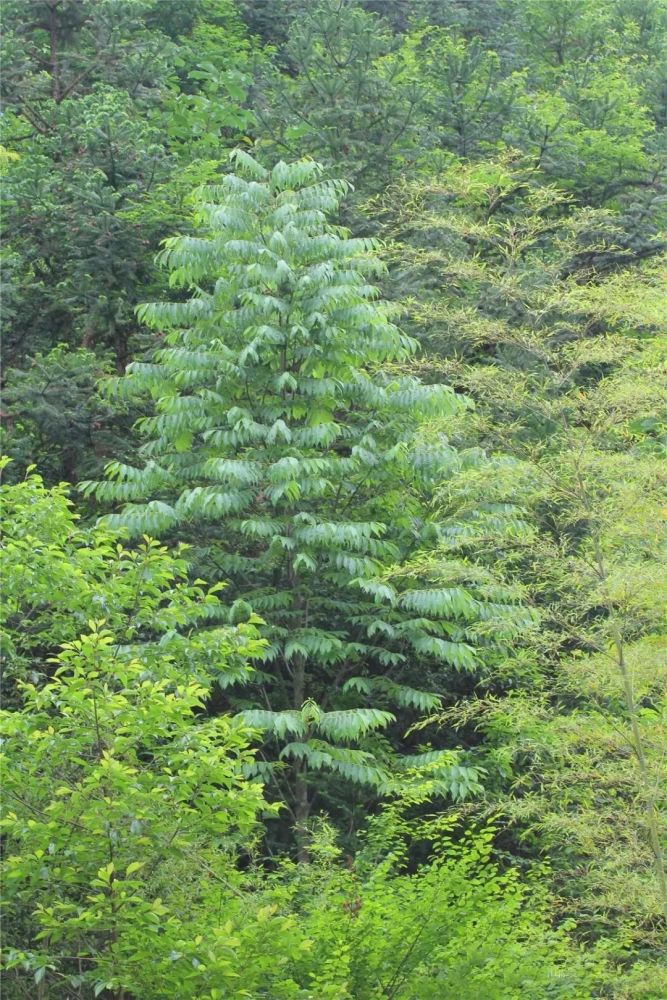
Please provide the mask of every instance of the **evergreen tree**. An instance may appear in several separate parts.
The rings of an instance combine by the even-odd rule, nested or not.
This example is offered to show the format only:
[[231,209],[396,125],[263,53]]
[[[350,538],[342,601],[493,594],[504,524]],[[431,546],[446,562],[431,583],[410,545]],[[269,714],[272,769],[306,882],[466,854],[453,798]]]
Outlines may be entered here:
[[430,27],[411,32],[404,45],[415,61],[415,75],[422,89],[419,109],[423,132],[421,143],[422,148],[430,146],[452,151],[463,157],[479,156],[481,150],[492,148],[499,142],[512,119],[514,107],[526,80],[521,74],[507,74],[497,54],[477,37],[470,41],[454,37],[447,30]]
[[393,37],[384,18],[363,9],[355,0],[319,0],[315,3],[288,7],[290,14],[287,38],[275,62],[257,74],[255,104],[262,140],[283,156],[312,155],[332,172],[343,171],[361,191],[378,191],[393,176],[406,156],[415,154],[417,133],[415,116],[422,90],[415,77],[413,63],[400,53],[400,39]]

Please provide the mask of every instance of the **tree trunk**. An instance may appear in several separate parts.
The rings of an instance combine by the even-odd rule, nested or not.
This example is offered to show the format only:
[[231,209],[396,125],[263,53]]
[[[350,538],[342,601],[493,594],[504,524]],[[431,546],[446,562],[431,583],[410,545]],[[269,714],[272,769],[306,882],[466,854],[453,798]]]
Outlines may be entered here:
[[[297,849],[297,858],[300,863],[306,863],[310,860],[307,843],[307,821],[309,816],[310,806],[307,781],[307,764],[304,759],[294,765],[294,788],[295,802],[294,806],[295,824],[295,834]],[[305,672],[306,664],[304,656],[296,655],[293,670],[293,705],[296,710],[300,710],[305,700]]]

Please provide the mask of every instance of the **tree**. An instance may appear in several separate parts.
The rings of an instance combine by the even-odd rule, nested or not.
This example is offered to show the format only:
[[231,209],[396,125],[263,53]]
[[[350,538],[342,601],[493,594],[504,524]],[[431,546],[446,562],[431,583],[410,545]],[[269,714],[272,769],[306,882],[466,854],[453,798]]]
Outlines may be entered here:
[[19,153],[19,161],[9,170],[5,187],[6,223],[14,252],[19,255],[23,294],[17,324],[7,331],[7,357],[14,361],[60,342],[113,348],[119,368],[127,361],[130,331],[132,287],[147,280],[151,262],[145,253],[144,234],[123,220],[122,209],[142,196],[170,167],[170,158],[148,116],[164,88],[175,54],[174,42],[157,30],[147,28],[150,3],[106,2],[98,4],[33,0],[27,4],[10,4],[4,11],[10,30],[3,33],[3,93],[5,142]]
[[[18,465],[23,454],[40,454],[44,434],[41,420],[26,421],[23,414],[33,408],[35,374],[51,351],[65,344],[74,357],[63,366],[62,349],[51,357],[67,390],[47,402],[52,418],[47,434],[52,459],[42,471],[47,476],[57,464],[72,481],[91,472],[97,460],[96,447],[78,430],[84,418],[78,413],[74,435],[59,433],[73,423],[63,399],[79,395],[83,367],[99,370],[109,355],[118,372],[147,345],[139,334],[133,306],[160,281],[153,262],[153,247],[189,215],[184,198],[194,185],[217,175],[222,151],[240,138],[252,115],[243,108],[247,89],[247,44],[230,4],[220,0],[195,0],[178,16],[177,5],[146,0],[35,0],[3,5],[2,139],[12,156],[3,158],[3,320],[6,369],[30,373],[11,375],[5,406],[10,423],[23,429],[10,447]],[[122,435],[114,435],[114,421],[96,421],[109,456],[124,453]],[[80,350],[92,353],[85,364]]]
[[[61,643],[74,641],[90,621],[102,618],[124,648],[129,643],[139,660],[144,652],[154,659],[162,655],[198,681],[208,680],[219,645],[228,646],[235,630],[215,627],[229,615],[217,596],[219,588],[203,589],[202,582],[188,583],[188,566],[181,551],[171,553],[148,539],[135,549],[124,549],[116,536],[100,529],[81,528],[64,486],[47,489],[35,473],[20,482],[3,488],[3,514],[12,531],[0,553],[4,580],[2,609],[3,673],[3,700],[5,705],[15,697],[15,683],[29,681],[40,686],[52,673],[47,661]],[[244,657],[236,663],[237,679],[248,671]],[[204,675],[195,670],[195,654],[200,665],[209,663]],[[233,674],[231,661],[224,666],[228,681]],[[183,649],[183,632],[188,638],[187,649]]]
[[[463,739],[477,740],[488,797],[501,802],[517,832],[516,850],[548,850],[563,912],[579,917],[582,934],[604,938],[627,969],[616,977],[616,996],[659,996],[664,990],[656,933],[664,908],[664,594],[660,579],[664,438],[664,294],[661,286],[660,231],[649,241],[657,259],[642,263],[613,236],[621,227],[613,213],[580,209],[518,158],[491,164],[459,165],[432,184],[403,188],[395,200],[396,230],[408,244],[396,251],[395,282],[410,293],[411,329],[429,338],[429,370],[442,372],[476,400],[475,417],[459,428],[462,444],[481,444],[497,458],[441,490],[441,522],[484,501],[515,508],[515,530],[506,536],[484,521],[462,539],[464,556],[525,587],[542,619],[531,640],[524,634],[484,696],[481,687],[445,712],[447,726],[457,719]],[[641,958],[632,969],[633,948]]]
[[[5,588],[2,624],[6,682],[3,714],[3,886],[8,911],[4,922],[7,995],[19,997],[36,984],[39,996],[143,995],[146,988],[176,992],[169,952],[180,939],[196,948],[190,924],[195,897],[210,881],[233,877],[235,852],[248,845],[263,804],[260,786],[246,781],[243,768],[251,761],[247,732],[238,720],[201,714],[213,684],[237,679],[261,646],[253,625],[211,628],[199,635],[190,631],[200,622],[214,622],[221,609],[216,592],[187,582],[184,560],[149,541],[130,552],[104,530],[79,528],[62,488],[45,489],[37,476],[3,490],[4,511],[10,518],[2,553]],[[189,901],[182,893],[184,883],[193,892]]]
[[[579,345],[567,351],[572,375],[605,363],[605,376],[572,390],[560,404],[560,418],[552,434],[549,451],[535,449],[524,483],[523,502],[540,531],[524,542],[523,552],[505,555],[508,566],[533,588],[543,608],[543,628],[535,637],[534,656],[552,666],[541,683],[510,699],[489,698],[459,706],[460,718],[481,727],[489,754],[486,764],[491,786],[494,767],[503,768],[510,787],[498,794],[509,820],[524,830],[522,840],[550,852],[561,909],[577,916],[582,934],[609,939],[609,948],[625,969],[616,976],[613,996],[658,997],[665,991],[661,934],[667,896],[665,873],[665,649],[662,556],[664,541],[664,422],[665,395],[660,372],[664,362],[664,342],[623,343],[619,337]],[[545,405],[524,399],[526,410]]]
[[363,9],[353,0],[318,0],[318,4],[293,7],[287,40],[280,52],[280,63],[258,73],[256,103],[261,142],[268,142],[279,155],[312,155],[333,172],[343,171],[360,190],[379,190],[415,147],[415,110],[422,94],[410,63],[399,52],[399,40],[393,38],[384,19]]
[[11,478],[20,478],[25,469],[33,465],[38,466],[42,475],[50,482],[77,481],[84,476],[98,473],[105,462],[117,453],[118,440],[123,434],[127,436],[133,419],[114,410],[98,395],[97,380],[111,372],[111,362],[86,349],[72,350],[62,343],[46,354],[37,353],[25,368],[7,368],[4,374],[5,382],[3,394],[5,425],[2,432],[3,450],[13,460],[6,473]]
[[[465,566],[438,552],[438,528],[427,508],[434,483],[479,456],[459,456],[448,444],[442,429],[463,404],[445,384],[424,385],[412,376],[392,376],[389,364],[409,360],[415,345],[393,325],[370,280],[382,270],[370,239],[352,239],[327,221],[347,189],[343,182],[320,180],[321,168],[313,162],[279,163],[269,172],[243,152],[234,154],[238,172],[197,195],[200,236],[169,239],[162,255],[174,286],[195,290],[188,300],[142,306],[142,319],[165,332],[166,344],[149,364],[135,363],[125,378],[111,382],[111,391],[122,398],[152,395],[156,413],[142,420],[144,467],[111,463],[106,482],[83,484],[87,493],[126,505],[107,520],[131,530],[198,540],[198,557],[207,574],[231,581],[232,615],[241,621],[251,608],[267,619],[266,669],[258,675],[257,694],[246,699],[246,719],[282,740],[281,759],[292,761],[289,768],[272,767],[300,830],[312,809],[311,773],[321,770],[386,787],[389,746],[375,735],[393,722],[393,706],[420,711],[436,705],[451,673],[482,670],[485,656],[501,645],[514,600],[491,580],[471,577]],[[423,551],[432,553],[427,570],[409,561]],[[439,421],[420,439],[424,418]],[[465,793],[465,768],[455,778]]]
[[[4,871],[10,876],[11,999],[119,1000],[606,996],[613,1000],[657,1000],[667,994],[662,964],[665,894],[664,597],[659,547],[663,540],[666,0],[5,0],[0,168],[4,216],[2,315],[5,330],[2,449],[8,451],[1,677],[11,798],[3,831]],[[89,492],[73,519],[65,487],[48,490],[32,474],[33,462],[48,482],[86,478]],[[122,819],[114,860],[94,810],[116,835],[119,817],[139,812],[153,823],[153,842]],[[464,829],[492,822],[497,866],[484,835],[468,839]],[[227,782],[235,794],[214,822],[207,811]],[[183,753],[198,773],[222,778],[193,787]]]
[[[61,486],[47,490],[34,474],[20,484],[3,487],[2,498],[9,521],[1,554],[7,596],[3,609],[3,646],[11,687],[6,688],[2,721],[4,938],[3,991],[8,1000],[107,997],[114,1000],[178,1000],[184,993],[220,1000],[268,995],[285,1000],[306,1000],[314,993],[336,1000],[376,996],[378,980],[397,998],[437,992],[472,1000],[483,983],[488,997],[520,996],[530,982],[532,996],[585,996],[598,971],[593,955],[582,962],[562,934],[550,931],[545,901],[535,886],[522,885],[515,874],[500,873],[491,859],[490,830],[454,843],[454,820],[438,816],[415,824],[406,817],[437,790],[437,779],[422,780],[375,819],[358,858],[344,865],[327,826],[315,832],[309,867],[274,857],[269,871],[252,849],[261,823],[273,813],[256,782],[247,781],[249,732],[239,719],[206,713],[215,686],[233,682],[262,651],[254,624],[211,628],[222,611],[217,589],[189,583],[184,559],[149,541],[130,551],[105,529],[80,527]],[[405,871],[412,853],[433,852],[433,861],[416,876]],[[470,934],[481,926],[493,928],[471,955]]]
[[421,144],[452,151],[462,157],[477,157],[484,148],[491,149],[499,142],[513,117],[513,109],[525,80],[520,74],[506,74],[497,53],[485,46],[479,36],[469,42],[453,36],[444,29],[430,27],[415,31],[406,38],[405,45],[415,61],[415,75],[423,90],[419,110],[424,132]]
[[[429,364],[443,365],[448,377],[477,395],[468,379],[487,380],[485,398],[489,401],[494,382],[507,403],[512,397],[500,386],[511,370],[519,378],[532,379],[533,390],[546,397],[549,365],[562,357],[562,372],[554,376],[556,383],[566,374],[567,362],[559,350],[584,336],[659,324],[662,299],[659,283],[659,263],[650,264],[651,257],[659,259],[665,248],[660,216],[652,214],[638,245],[625,212],[577,206],[569,192],[547,180],[540,170],[514,149],[493,160],[482,163],[454,162],[437,176],[396,185],[371,204],[391,242],[392,267],[387,288],[392,297],[404,300],[407,310],[406,327],[429,348]],[[486,423],[487,432],[502,427],[497,443],[506,438],[505,423],[512,423],[514,411],[505,411]],[[646,260],[644,269],[632,267]],[[465,375],[459,362],[467,363]]]
[[[233,848],[247,843],[262,804],[260,787],[245,780],[243,766],[250,761],[247,737],[239,722],[218,716],[194,724],[208,694],[207,687],[164,668],[164,660],[118,656],[118,637],[95,622],[57,655],[54,678],[45,686],[23,685],[24,707],[3,719],[5,770],[3,778],[5,812],[1,826],[9,854],[4,864],[5,897],[14,914],[6,924],[8,983],[31,976],[36,984],[53,983],[48,995],[91,995],[88,990],[116,997],[145,994],[158,983],[174,995],[174,974],[169,975],[169,951],[182,941],[193,945],[191,900],[183,907],[183,887],[187,884],[194,898],[209,878],[220,879],[232,864]],[[220,648],[219,670],[224,670],[225,647]]]

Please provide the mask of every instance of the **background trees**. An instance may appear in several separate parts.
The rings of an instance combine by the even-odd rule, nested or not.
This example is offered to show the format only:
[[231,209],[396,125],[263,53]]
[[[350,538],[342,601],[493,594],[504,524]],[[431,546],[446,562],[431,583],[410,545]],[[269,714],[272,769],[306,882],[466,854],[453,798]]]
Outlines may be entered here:
[[[558,886],[565,909],[573,905],[583,923],[616,938],[617,945],[651,949],[663,906],[664,807],[655,804],[665,783],[661,707],[665,695],[662,662],[664,596],[655,576],[663,559],[661,517],[664,393],[662,388],[664,295],[659,286],[662,264],[641,264],[613,239],[623,225],[609,212],[577,208],[567,195],[517,160],[452,167],[445,179],[398,189],[376,204],[400,243],[392,278],[405,295],[412,331],[425,338],[430,355],[424,370],[442,372],[475,399],[478,411],[466,427],[473,440],[515,459],[500,477],[492,465],[475,471],[456,496],[442,489],[444,514],[483,498],[518,506],[522,522],[510,537],[483,528],[469,538],[468,556],[527,586],[542,617],[541,633],[535,636],[533,669],[527,670],[524,655],[504,669],[515,677],[514,690],[492,688],[486,696],[459,702],[446,717],[491,738],[488,787],[497,781],[510,814],[528,825],[523,837],[542,844],[556,862]],[[652,995],[662,989],[658,972],[641,986],[633,977],[627,989]],[[652,253],[660,251],[660,237],[652,238]],[[552,793],[560,804],[551,812]]]
[[[225,855],[226,909],[242,908],[258,964],[238,945],[251,992],[312,990],[338,996],[427,990],[426,980],[464,996],[465,974],[442,982],[419,958],[405,982],[376,940],[361,960],[354,934],[366,898],[365,926],[393,939],[373,918],[375,893],[402,900],[416,921],[432,875],[421,841],[402,856],[416,883],[360,860],[342,873],[331,837],[359,858],[366,816],[393,795],[414,796],[384,829],[389,843],[427,812],[426,795],[466,819],[496,817],[495,856],[507,868],[549,858],[541,875],[555,922],[576,920],[578,941],[611,957],[606,983],[562,986],[619,998],[664,996],[661,858],[664,853],[664,599],[660,575],[664,442],[664,0],[407,2],[198,0],[187,5],[139,0],[92,3],[5,3],[1,169],[5,183],[3,449],[12,454],[6,509],[17,527],[8,547],[6,704],[24,729],[59,718],[51,657],[99,621],[147,666],[167,654],[169,680],[195,669],[203,703],[184,717],[182,735],[229,711],[243,712],[261,752],[241,766],[283,808],[259,837],[275,856],[237,883],[241,859]],[[32,462],[49,481],[97,480],[101,502],[76,494],[83,527],[73,526],[63,496],[21,481]],[[294,935],[293,917],[337,928],[335,952]],[[110,508],[135,535],[117,555],[112,528],[89,530],[84,523]],[[175,974],[194,976],[192,990],[216,990],[189,944]],[[254,672],[230,650],[249,622],[266,644],[253,647]],[[276,856],[291,845],[296,810],[309,874]],[[289,959],[280,985],[266,957],[272,934]],[[143,711],[131,686],[115,692],[133,720]],[[224,604],[194,580],[200,575],[227,584]],[[212,896],[199,885],[202,902],[192,921],[207,928]],[[474,905],[505,927],[492,893]],[[15,974],[18,996],[29,992],[37,966]],[[311,839],[325,809],[337,832]],[[519,988],[492,957],[491,967],[507,991]],[[136,541],[145,530],[160,536],[168,551]],[[256,921],[250,895],[277,912]],[[37,692],[23,713],[24,680]],[[362,964],[377,970],[378,986],[363,978]],[[175,546],[191,543],[187,570]],[[38,987],[58,989],[48,971]]]
[[212,173],[224,152],[240,135],[251,117],[244,111],[246,43],[232,7],[225,3],[193,3],[179,16],[175,4],[126,0],[92,3],[63,0],[33,0],[4,7],[3,58],[3,143],[17,154],[5,165],[3,191],[6,244],[3,249],[4,360],[13,388],[6,401],[11,414],[7,449],[17,461],[41,458],[43,422],[36,420],[34,448],[21,412],[35,405],[25,381],[11,371],[31,369],[32,359],[64,344],[70,352],[80,350],[78,366],[62,366],[57,353],[49,362],[60,369],[61,396],[49,400],[53,419],[47,424],[51,455],[61,447],[71,453],[53,462],[54,469],[73,481],[122,447],[118,434],[107,434],[106,419],[99,419],[101,453],[80,429],[60,407],[60,399],[76,397],[83,367],[98,372],[109,364],[121,372],[134,353],[146,347],[138,337],[134,308],[158,277],[153,260],[158,242],[185,220],[184,199],[194,185]]
[[367,13],[359,4],[322,2],[302,5],[289,23],[288,33],[277,62],[257,77],[258,124],[278,155],[298,156],[309,153],[336,172],[342,172],[354,185],[375,191],[384,186],[406,157],[415,154],[415,116],[423,94],[411,61],[400,49],[400,40],[393,36],[383,18]]

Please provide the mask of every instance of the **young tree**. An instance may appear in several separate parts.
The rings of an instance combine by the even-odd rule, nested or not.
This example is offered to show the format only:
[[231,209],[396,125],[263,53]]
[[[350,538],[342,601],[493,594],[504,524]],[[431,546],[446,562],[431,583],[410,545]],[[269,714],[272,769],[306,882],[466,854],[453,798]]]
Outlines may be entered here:
[[[376,997],[378,980],[396,997],[443,995],[473,1000],[482,986],[486,996],[506,1000],[530,987],[532,997],[586,997],[596,963],[580,959],[563,934],[550,931],[543,894],[493,865],[488,832],[454,844],[449,836],[453,823],[441,817],[413,826],[405,812],[426,801],[438,782],[420,782],[420,790],[396,803],[373,824],[358,860],[344,864],[326,829],[315,838],[310,867],[275,858],[270,872],[252,860],[260,813],[272,814],[258,784],[247,781],[249,733],[239,720],[205,714],[215,676],[222,685],[238,677],[261,648],[253,625],[202,629],[221,611],[217,594],[189,582],[182,558],[149,541],[130,551],[103,528],[80,528],[61,487],[48,490],[32,475],[25,482],[2,489],[4,511],[11,516],[0,553],[6,592],[2,623],[5,660],[15,685],[2,713],[2,755],[3,996],[8,999],[71,1000],[180,1000],[184,995],[229,1000],[266,996],[282,1000],[307,1000],[314,995],[339,1000]],[[411,850],[435,855],[419,875],[405,873]],[[483,937],[471,952],[471,934]]]
[[[377,301],[372,278],[382,271],[371,240],[351,238],[327,221],[348,187],[342,182],[320,180],[321,168],[313,162],[279,163],[269,172],[241,151],[234,156],[238,173],[198,192],[199,236],[171,238],[162,255],[174,285],[195,291],[187,300],[143,305],[142,319],[164,332],[166,343],[149,364],[137,363],[111,389],[124,397],[151,394],[157,412],[142,420],[144,467],[111,464],[107,482],[84,485],[102,501],[125,502],[126,506],[107,520],[139,534],[148,531],[197,540],[205,571],[232,582],[232,615],[241,620],[252,609],[267,619],[266,669],[257,675],[256,695],[246,699],[246,718],[282,740],[281,758],[292,766],[273,770],[300,829],[307,821],[314,793],[308,773],[322,769],[356,781],[387,785],[386,744],[376,734],[393,722],[393,706],[421,711],[435,705],[452,672],[480,670],[486,653],[503,640],[503,623],[512,618],[510,597],[488,580],[478,581],[446,554],[438,555],[438,526],[428,512],[434,482],[454,474],[467,461],[450,447],[441,429],[464,404],[445,384],[423,385],[414,377],[391,374],[391,364],[408,361],[415,345],[391,323],[389,307]],[[409,565],[409,560],[425,549],[434,554],[426,573]],[[420,439],[420,427],[426,417],[438,422]]]
[[[89,621],[102,618],[124,648],[130,643],[136,658],[165,656],[188,677],[201,681],[209,679],[219,645],[228,646],[235,633],[226,626],[217,628],[229,615],[217,596],[219,588],[204,589],[202,581],[188,582],[188,566],[181,551],[167,553],[166,549],[146,538],[134,551],[119,544],[117,536],[101,529],[80,528],[64,487],[47,489],[33,473],[20,482],[2,488],[3,516],[9,528],[0,555],[4,585],[0,622],[3,647],[3,702],[7,705],[16,698],[16,683],[26,681],[40,686],[52,675],[49,659],[62,643],[76,640]],[[227,681],[245,676],[249,671],[245,656],[235,663],[239,673],[234,674],[231,662],[224,665]],[[187,650],[182,646],[187,635]]]
[[[175,967],[172,952],[197,949],[195,924],[218,912],[209,887],[234,878],[235,855],[250,844],[264,803],[260,786],[247,781],[244,771],[252,759],[245,726],[230,717],[207,718],[201,711],[215,681],[224,686],[248,671],[248,660],[262,647],[253,625],[210,627],[222,610],[216,591],[188,582],[184,560],[149,541],[130,552],[104,529],[80,529],[62,488],[48,489],[33,475],[23,483],[3,488],[3,511],[8,520],[1,555],[4,582],[2,627],[5,679],[2,720],[4,958],[3,991],[9,997],[63,997],[178,995],[188,971]],[[217,972],[220,980],[227,965],[221,941]]]
[[461,157],[477,157],[484,148],[493,148],[499,142],[512,119],[518,95],[525,86],[525,79],[520,75],[507,74],[497,54],[478,37],[470,41],[454,37],[444,29],[429,27],[414,32],[406,38],[405,49],[410,52],[415,64],[415,75],[422,89],[419,111],[423,129],[422,146],[451,150]]

